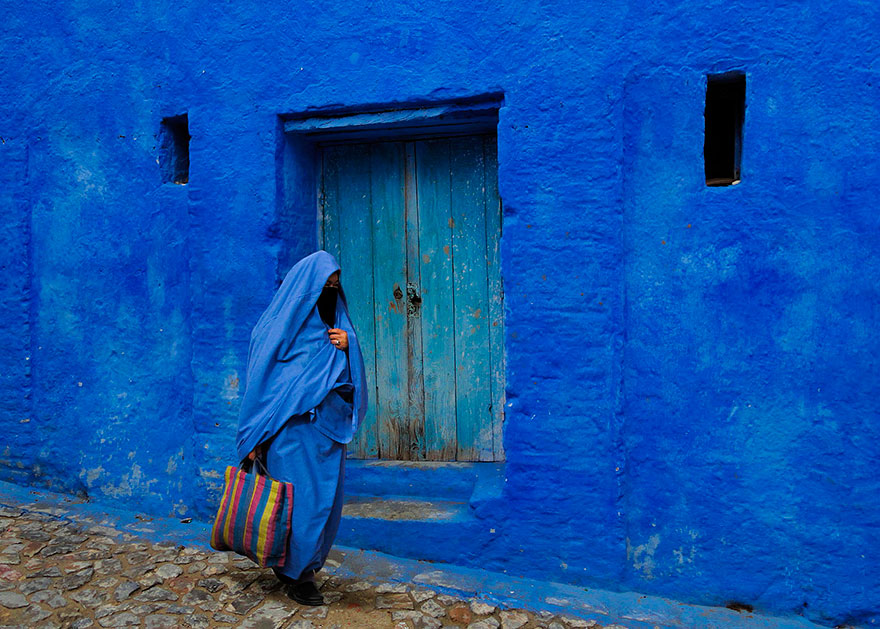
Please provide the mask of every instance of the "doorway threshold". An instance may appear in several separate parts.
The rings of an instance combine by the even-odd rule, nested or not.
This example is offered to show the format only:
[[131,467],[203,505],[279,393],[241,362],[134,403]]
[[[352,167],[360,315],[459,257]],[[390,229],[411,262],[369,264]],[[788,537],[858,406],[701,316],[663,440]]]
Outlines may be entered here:
[[492,462],[444,462],[347,459],[346,464],[346,496],[367,496],[383,498],[399,497],[429,501],[448,501],[474,504],[499,496],[503,488],[505,464]]

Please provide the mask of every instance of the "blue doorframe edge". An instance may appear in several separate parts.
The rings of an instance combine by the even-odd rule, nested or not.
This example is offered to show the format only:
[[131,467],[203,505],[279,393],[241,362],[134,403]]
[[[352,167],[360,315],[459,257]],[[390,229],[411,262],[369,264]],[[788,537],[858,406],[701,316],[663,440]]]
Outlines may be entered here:
[[287,114],[281,116],[283,132],[289,135],[308,138],[316,143],[336,141],[394,139],[404,136],[418,137],[470,133],[475,134],[495,132],[498,124],[498,111],[503,105],[503,95],[490,94],[462,100],[429,102],[399,106],[390,105],[369,107],[362,110],[332,110],[302,114]]

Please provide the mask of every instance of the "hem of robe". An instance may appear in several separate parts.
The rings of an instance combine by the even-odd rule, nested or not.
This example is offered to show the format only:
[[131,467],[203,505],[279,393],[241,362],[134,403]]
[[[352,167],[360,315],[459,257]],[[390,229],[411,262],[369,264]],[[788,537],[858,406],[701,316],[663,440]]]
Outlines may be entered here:
[[323,567],[339,528],[344,494],[345,445],[335,441],[322,433],[307,415],[290,418],[272,439],[265,456],[267,470],[273,478],[294,484],[294,503],[288,554],[284,566],[278,567],[278,572],[293,579],[301,579],[304,573],[319,570]]

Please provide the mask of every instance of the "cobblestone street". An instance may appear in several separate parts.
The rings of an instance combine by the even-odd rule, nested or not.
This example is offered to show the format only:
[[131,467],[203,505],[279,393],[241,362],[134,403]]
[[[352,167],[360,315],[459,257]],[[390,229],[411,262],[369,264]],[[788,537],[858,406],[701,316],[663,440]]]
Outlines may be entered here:
[[68,628],[141,626],[153,629],[177,627],[245,627],[262,628],[361,627],[418,628],[465,627],[472,629],[567,628],[599,626],[596,622],[542,612],[500,609],[475,598],[465,600],[410,583],[367,581],[335,575],[346,555],[335,551],[319,580],[327,605],[320,607],[301,607],[288,598],[271,572],[231,553],[219,553],[168,542],[152,543],[131,533],[101,525],[87,526],[54,515],[9,507],[0,507],[0,627],[59,627]]
[[618,592],[528,579],[489,571],[395,557],[372,551],[347,548],[334,549],[318,580],[327,605],[319,607],[302,606],[289,599],[272,573],[233,553],[217,553],[207,546],[210,524],[189,519],[165,518],[119,509],[83,498],[0,482],[0,628],[200,627],[249,627],[263,629],[356,628],[423,629],[569,629],[591,627],[610,629],[815,629],[819,627],[801,618],[781,618],[721,607],[699,606],[633,592]]

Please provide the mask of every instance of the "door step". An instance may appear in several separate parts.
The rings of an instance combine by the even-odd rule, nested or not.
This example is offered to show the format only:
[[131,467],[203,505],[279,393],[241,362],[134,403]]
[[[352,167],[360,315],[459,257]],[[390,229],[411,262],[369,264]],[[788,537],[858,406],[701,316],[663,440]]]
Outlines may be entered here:
[[504,463],[457,463],[348,460],[346,464],[345,494],[346,499],[336,543],[358,548],[376,550],[398,556],[465,564],[495,539],[498,514],[503,503]]
[[355,495],[347,496],[343,511],[343,517],[350,519],[374,519],[392,521],[461,522],[471,517],[469,504],[463,502],[418,500],[404,497],[386,497]]
[[460,563],[485,543],[484,539],[489,528],[486,522],[477,517],[476,512],[468,503],[437,500],[423,500],[397,496],[393,497],[378,497],[352,495],[347,497],[337,537],[336,543],[361,549],[376,550],[393,555],[433,561]]
[[479,494],[495,486],[500,491],[499,483],[503,484],[503,463],[446,462],[365,460],[349,459],[346,463],[345,491],[347,495],[373,496],[387,498],[394,496],[431,501],[447,501],[467,503],[479,498]]

